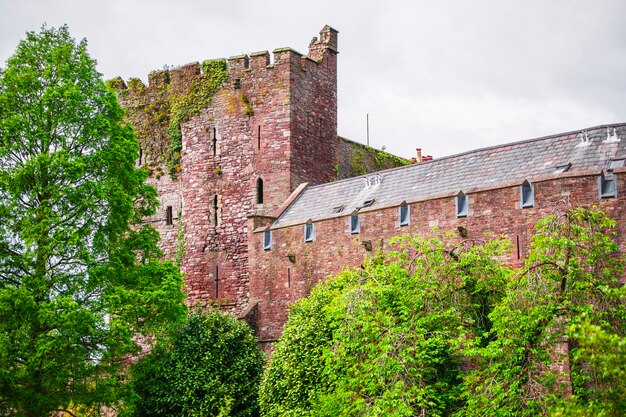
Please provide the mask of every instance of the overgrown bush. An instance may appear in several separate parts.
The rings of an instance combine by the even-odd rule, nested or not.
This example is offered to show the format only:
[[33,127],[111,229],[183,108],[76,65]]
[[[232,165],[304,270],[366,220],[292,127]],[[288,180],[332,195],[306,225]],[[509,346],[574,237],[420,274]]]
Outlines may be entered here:
[[158,345],[152,352],[141,359],[132,369],[133,384],[136,394],[134,409],[134,416],[232,416],[245,417],[258,415],[258,385],[260,381],[264,358],[257,341],[248,325],[239,321],[231,315],[213,309],[203,314],[195,313],[191,315],[185,326],[176,334],[171,342]]
[[579,209],[539,221],[531,250],[523,268],[506,267],[506,243],[502,240],[458,242],[458,238],[424,238],[407,236],[397,239],[398,251],[366,263],[361,269],[345,271],[317,286],[309,297],[296,302],[260,385],[260,405],[263,416],[522,416],[551,415],[555,416],[622,415],[626,407],[626,339],[626,289],[620,282],[623,262],[612,239],[615,223],[601,212]]

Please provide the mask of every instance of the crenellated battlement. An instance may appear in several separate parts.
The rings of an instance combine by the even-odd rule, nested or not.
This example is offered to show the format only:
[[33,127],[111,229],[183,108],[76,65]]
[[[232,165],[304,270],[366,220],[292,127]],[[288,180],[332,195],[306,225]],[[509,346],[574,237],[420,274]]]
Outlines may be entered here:
[[128,120],[135,128],[140,141],[142,154],[139,163],[151,172],[150,182],[157,187],[161,204],[158,214],[150,220],[160,232],[164,251],[170,259],[184,246],[181,265],[185,272],[189,303],[204,304],[213,300],[232,306],[235,312],[247,306],[249,270],[247,216],[269,214],[284,202],[300,183],[319,184],[333,180],[337,174],[334,167],[338,165],[336,69],[337,65],[337,31],[326,25],[309,46],[308,55],[287,47],[233,56],[226,59],[197,62],[150,72],[146,86],[139,78],[111,80],[109,85],[117,89]]

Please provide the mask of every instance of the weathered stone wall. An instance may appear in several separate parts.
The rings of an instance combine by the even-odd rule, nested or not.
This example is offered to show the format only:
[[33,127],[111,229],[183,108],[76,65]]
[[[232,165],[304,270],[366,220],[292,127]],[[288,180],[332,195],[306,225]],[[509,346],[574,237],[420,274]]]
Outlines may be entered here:
[[291,162],[293,169],[291,187],[293,191],[300,183],[307,182],[317,184],[328,182],[336,177],[334,168],[337,163],[337,69],[338,39],[336,31],[327,26],[322,29],[319,39],[314,37],[309,46],[309,57],[292,54],[294,76],[291,90],[292,146]]
[[[597,207],[614,219],[624,219],[626,212],[626,168],[615,170],[617,176],[618,198],[598,199],[598,173],[591,173],[581,176],[562,174],[535,180],[535,207],[522,209],[520,203],[520,184],[509,184],[500,188],[479,190],[469,194],[469,216],[456,218],[455,196],[410,202],[410,226],[399,227],[398,206],[360,211],[360,233],[351,235],[349,231],[349,213],[315,222],[315,241],[308,243],[303,242],[304,224],[272,230],[273,246],[269,251],[263,250],[261,232],[256,233],[250,242],[251,299],[258,302],[256,328],[261,340],[266,343],[276,340],[281,333],[291,303],[309,294],[312,287],[326,276],[337,273],[347,267],[358,267],[366,257],[375,255],[379,250],[387,250],[389,237],[410,233],[426,235],[436,226],[443,232],[457,232],[457,227],[465,228],[468,239],[484,240],[486,232],[492,236],[504,235],[513,243],[508,261],[512,264],[519,264],[528,251],[533,228],[537,220],[551,213],[562,213],[572,207]],[[617,237],[622,253],[626,250],[626,223],[618,220]],[[367,247],[371,243],[371,252]]]
[[[311,43],[308,57],[288,48],[274,49],[272,63],[268,51],[232,57],[227,60],[227,78],[206,107],[194,116],[181,121],[182,138],[180,150],[173,149],[171,135],[172,108],[175,98],[195,93],[193,87],[204,75],[204,64],[193,63],[179,68],[151,73],[148,87],[135,78],[127,84],[120,80],[114,80],[129,120],[136,127],[142,148],[142,163],[151,173],[150,182],[156,186],[162,204],[152,221],[162,235],[162,246],[168,257],[173,259],[177,254],[178,214],[180,209],[183,231],[180,235],[185,252],[182,262],[190,304],[216,302],[239,315],[249,308],[248,216],[269,214],[279,207],[301,182],[320,183],[334,179],[337,162],[337,131],[336,62],[337,32],[325,26],[318,40]],[[308,135],[312,128],[308,122],[322,118],[315,135]],[[166,224],[167,206],[172,206],[173,214],[172,225]],[[258,180],[263,182],[263,200],[258,202]]]
[[[154,215],[144,220],[151,224],[159,232],[161,240],[160,245],[166,259],[171,260],[176,260],[178,228],[179,217],[181,206],[180,181],[167,175],[162,175],[158,179],[154,177],[148,178],[147,183],[155,186],[158,190],[159,207]],[[167,224],[167,208],[171,206],[172,214],[172,224]],[[160,165],[162,170],[167,168],[163,165]]]
[[379,150],[366,145],[349,140],[342,137],[338,137],[338,164],[335,168],[337,179],[343,179],[391,168],[407,165],[412,162],[388,153],[383,150]]

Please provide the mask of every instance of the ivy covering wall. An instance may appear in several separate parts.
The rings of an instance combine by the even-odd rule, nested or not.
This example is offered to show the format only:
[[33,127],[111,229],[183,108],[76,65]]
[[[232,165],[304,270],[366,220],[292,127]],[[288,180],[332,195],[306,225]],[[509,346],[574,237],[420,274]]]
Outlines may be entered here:
[[[151,174],[158,177],[163,174],[161,166],[165,165],[170,175],[174,178],[180,171],[180,153],[182,146],[181,125],[200,113],[202,109],[209,106],[214,95],[228,78],[227,62],[223,59],[203,61],[198,67],[184,67],[180,69],[166,69],[153,72],[149,75],[151,82],[148,88],[140,79],[132,78],[126,83],[120,78],[109,80],[107,84],[118,91],[118,94],[126,109],[126,120],[135,127],[142,148],[142,163],[147,167]],[[181,80],[174,80],[172,76],[175,71],[185,72]]]

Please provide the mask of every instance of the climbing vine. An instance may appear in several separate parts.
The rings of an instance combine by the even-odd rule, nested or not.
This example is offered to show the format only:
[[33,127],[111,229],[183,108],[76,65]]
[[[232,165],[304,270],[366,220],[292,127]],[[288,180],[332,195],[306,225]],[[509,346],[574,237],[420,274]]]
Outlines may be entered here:
[[366,167],[364,166],[362,162],[363,156],[363,151],[361,150],[357,150],[354,154],[351,161],[351,166],[350,164],[351,171],[354,176],[363,175],[367,173]]
[[182,211],[183,210],[179,209],[178,214],[177,232],[176,241],[176,246],[175,261],[177,266],[180,267],[182,266],[182,262],[186,252],[185,246],[186,242],[185,235],[186,229],[183,223],[182,218]]
[[187,92],[180,94],[172,94],[170,97],[171,106],[168,133],[170,141],[168,167],[170,174],[174,176],[180,171],[180,152],[182,148],[182,141],[181,124],[187,121],[192,117],[200,113],[201,110],[209,105],[213,96],[222,85],[228,79],[227,65],[225,59],[204,61],[201,65],[202,76],[192,82]]
[[180,171],[180,152],[182,148],[182,140],[181,125],[200,113],[202,109],[210,105],[213,96],[228,78],[227,64],[224,59],[203,61],[200,65],[201,73],[188,79],[185,83],[170,83],[171,71],[168,67],[150,74],[151,87],[147,88],[140,79],[130,78],[125,89],[121,77],[107,81],[109,87],[117,90],[127,110],[126,120],[133,125],[140,139],[146,166],[152,175],[158,176],[162,175],[161,165],[165,164],[171,177],[175,178]]

